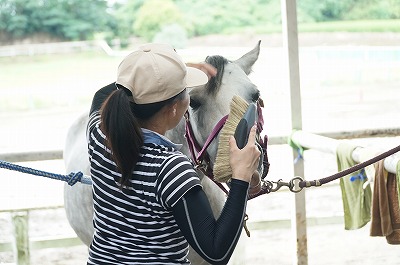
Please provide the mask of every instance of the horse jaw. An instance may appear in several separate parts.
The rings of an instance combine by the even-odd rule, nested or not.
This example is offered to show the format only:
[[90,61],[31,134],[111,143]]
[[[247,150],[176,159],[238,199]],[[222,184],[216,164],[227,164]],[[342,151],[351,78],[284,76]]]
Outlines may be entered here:
[[257,60],[259,55],[260,49],[261,39],[256,46],[250,51],[244,55],[240,58],[233,62],[235,63],[241,67],[244,72],[248,75],[252,72],[251,71],[252,67]]

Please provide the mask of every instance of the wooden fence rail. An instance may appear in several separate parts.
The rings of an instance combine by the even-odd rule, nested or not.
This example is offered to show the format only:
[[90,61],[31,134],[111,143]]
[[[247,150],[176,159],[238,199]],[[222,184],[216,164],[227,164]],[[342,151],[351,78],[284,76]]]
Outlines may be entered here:
[[34,207],[23,209],[0,209],[0,212],[9,212],[11,216],[13,236],[12,242],[0,242],[0,252],[8,252],[12,251],[13,253],[15,264],[22,265],[30,265],[30,250],[44,249],[49,248],[56,248],[76,246],[83,244],[77,236],[63,236],[32,238],[29,237],[29,215],[30,211],[54,209],[63,208],[63,204],[58,206],[44,207]]
[[[330,138],[302,131],[297,132],[293,133],[292,138],[294,140],[304,148],[312,149],[327,153],[336,154],[336,150],[338,145],[340,141],[335,139]],[[396,167],[399,160],[399,157],[393,155],[386,158],[384,162],[385,169],[389,172],[396,174]],[[377,153],[378,150],[370,150],[370,148],[356,147],[352,154],[353,160],[357,163],[363,162],[361,159],[362,155],[360,154],[363,152]],[[379,150],[381,151],[388,151],[386,150]]]

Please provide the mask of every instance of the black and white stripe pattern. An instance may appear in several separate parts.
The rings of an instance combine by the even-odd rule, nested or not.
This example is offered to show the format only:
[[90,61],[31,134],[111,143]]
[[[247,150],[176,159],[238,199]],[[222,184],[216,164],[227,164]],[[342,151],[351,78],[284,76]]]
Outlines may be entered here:
[[118,184],[121,174],[116,170],[116,165],[110,158],[110,151],[104,145],[105,136],[99,128],[100,121],[98,111],[91,115],[88,127],[89,152],[93,185],[94,209],[94,224],[95,232],[89,255],[88,264],[190,264],[187,259],[188,245],[174,219],[171,209],[186,192],[195,186],[200,185],[200,181],[188,158],[171,147],[162,146],[153,144],[146,144],[141,148],[140,157],[132,175],[129,188],[121,190]]

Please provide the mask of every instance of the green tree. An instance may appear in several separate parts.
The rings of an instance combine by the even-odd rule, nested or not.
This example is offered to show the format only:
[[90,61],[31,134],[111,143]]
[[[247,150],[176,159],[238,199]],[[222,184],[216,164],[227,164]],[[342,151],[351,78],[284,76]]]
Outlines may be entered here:
[[346,12],[353,7],[358,0],[343,0],[339,1],[335,0],[322,0],[318,1],[314,0],[298,0],[298,9],[303,11],[316,21],[324,21],[341,20]]
[[91,38],[95,32],[102,31],[106,28],[112,19],[110,15],[107,11],[107,0],[87,0],[83,1],[79,0],[0,0],[0,30],[12,36],[19,37],[28,36],[35,33],[40,33],[44,32],[56,37],[63,39],[80,40]]
[[343,18],[348,20],[369,19],[400,19],[400,0],[365,0],[363,1],[358,1],[349,11],[344,14]]
[[138,11],[137,18],[133,25],[133,28],[135,35],[143,37],[147,40],[151,41],[157,33],[161,30],[163,26],[174,24],[183,25],[183,18],[181,12],[172,0],[149,0],[144,2],[144,3]]
[[258,0],[248,0],[244,5],[243,1],[238,0],[222,1],[203,1],[181,0],[177,0],[175,1],[185,16],[185,20],[190,26],[190,35],[200,35],[222,33],[225,29],[252,25],[255,23],[256,19],[253,14],[253,9]]
[[[6,33],[0,35],[22,38],[37,33],[46,33],[58,38],[69,40],[78,40],[89,39],[99,32],[108,40],[119,38],[127,44],[131,35],[140,36],[151,42],[158,33],[158,39],[163,38],[174,39],[211,34],[219,34],[235,32],[239,29],[258,29],[265,25],[279,26],[281,22],[281,0],[225,0],[219,1],[207,0],[119,0],[111,7],[107,6],[109,0],[0,0],[0,33]],[[298,22],[315,22],[344,20],[379,19],[400,19],[400,0],[297,0]],[[180,33],[180,37],[173,36]]]
[[114,6],[111,14],[116,18],[113,25],[112,24],[110,35],[113,37],[117,37],[121,39],[121,42],[127,44],[128,40],[130,36],[135,35],[133,30],[133,26],[137,18],[138,12],[140,8],[143,4],[145,0],[129,0],[122,3],[124,4],[118,3]]

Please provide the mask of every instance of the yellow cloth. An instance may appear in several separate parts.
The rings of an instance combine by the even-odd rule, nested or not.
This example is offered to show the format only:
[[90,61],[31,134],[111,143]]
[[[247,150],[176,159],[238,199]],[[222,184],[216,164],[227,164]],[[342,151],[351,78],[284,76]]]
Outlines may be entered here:
[[[375,171],[374,192],[372,208],[372,216],[370,234],[372,236],[386,236],[386,239],[389,244],[400,244],[400,209],[398,195],[397,177],[399,176],[399,170],[397,170],[397,174],[389,173],[384,167],[384,159],[375,164]],[[396,168],[399,169],[399,163]]]
[[[340,183],[344,212],[344,217],[345,229],[348,230],[358,229],[366,225],[371,219],[371,205],[372,191],[369,183],[363,187],[365,182],[367,181],[367,176],[365,175],[365,171],[358,171],[340,178]],[[352,158],[352,153],[356,147],[345,141],[342,141],[338,146],[336,152],[338,170],[341,171],[355,165],[356,163]],[[352,181],[349,179],[362,173],[363,179],[356,179]]]

